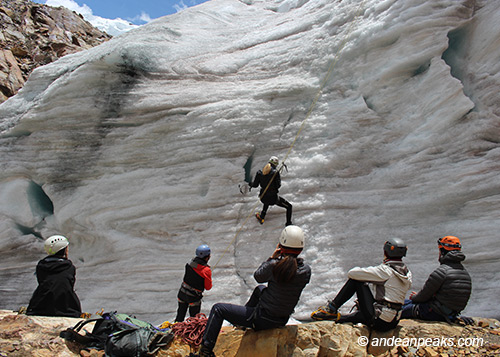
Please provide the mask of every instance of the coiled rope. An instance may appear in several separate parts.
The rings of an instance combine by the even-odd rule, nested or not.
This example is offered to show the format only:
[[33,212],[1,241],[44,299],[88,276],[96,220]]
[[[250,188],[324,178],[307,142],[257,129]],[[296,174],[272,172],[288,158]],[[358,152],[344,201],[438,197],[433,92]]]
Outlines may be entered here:
[[179,322],[174,324],[171,329],[175,335],[181,337],[182,341],[192,346],[197,347],[201,345],[203,334],[205,330],[207,322],[207,318],[205,314],[200,313],[193,317],[189,317],[183,322]]

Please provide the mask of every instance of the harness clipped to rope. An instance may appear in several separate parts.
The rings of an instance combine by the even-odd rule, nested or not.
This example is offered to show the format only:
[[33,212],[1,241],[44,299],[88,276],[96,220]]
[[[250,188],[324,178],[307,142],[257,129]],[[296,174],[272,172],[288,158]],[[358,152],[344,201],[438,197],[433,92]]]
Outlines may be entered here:
[[205,314],[199,312],[195,317],[191,317],[187,318],[184,322],[180,322],[176,323],[172,326],[172,330],[176,336],[181,337],[183,342],[195,347],[199,347],[201,345],[202,339],[206,326],[208,320]]

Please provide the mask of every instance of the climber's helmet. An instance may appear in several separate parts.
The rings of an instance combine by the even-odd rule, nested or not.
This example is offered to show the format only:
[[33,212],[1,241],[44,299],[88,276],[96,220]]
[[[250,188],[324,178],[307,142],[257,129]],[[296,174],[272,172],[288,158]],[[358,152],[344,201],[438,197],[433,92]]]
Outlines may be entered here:
[[54,255],[60,251],[60,250],[64,249],[69,246],[69,242],[67,238],[61,235],[53,235],[46,240],[44,244],[44,248],[47,254],[50,255]]
[[406,256],[407,251],[407,247],[403,240],[399,238],[389,238],[384,244],[384,252],[386,257],[388,258],[392,258],[399,259],[405,256]]

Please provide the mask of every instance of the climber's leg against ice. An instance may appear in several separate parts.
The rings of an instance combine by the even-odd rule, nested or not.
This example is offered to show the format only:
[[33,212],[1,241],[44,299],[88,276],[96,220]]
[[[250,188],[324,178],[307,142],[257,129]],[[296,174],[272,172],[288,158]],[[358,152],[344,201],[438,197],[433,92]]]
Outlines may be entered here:
[[263,207],[260,213],[256,213],[256,217],[258,221],[262,224],[264,223],[264,219],[267,213],[268,207],[269,209],[269,204],[267,203],[263,203]]
[[286,226],[294,224],[292,222],[292,204],[282,197],[280,195],[276,203],[277,206],[282,207],[286,209]]

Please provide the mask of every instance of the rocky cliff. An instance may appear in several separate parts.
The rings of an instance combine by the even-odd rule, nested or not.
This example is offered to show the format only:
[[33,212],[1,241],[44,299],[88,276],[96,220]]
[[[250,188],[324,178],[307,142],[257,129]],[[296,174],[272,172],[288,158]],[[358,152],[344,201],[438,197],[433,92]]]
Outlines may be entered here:
[[[257,332],[226,327],[220,335],[214,352],[218,356],[233,357],[280,356],[437,356],[476,355],[491,356],[500,354],[500,322],[492,319],[475,319],[477,326],[463,326],[444,323],[431,323],[413,320],[402,320],[398,328],[385,334],[372,332],[363,325],[337,324],[328,321],[291,325],[284,328]],[[67,342],[59,337],[59,332],[76,324],[80,320],[71,318],[39,317],[20,315],[11,311],[0,310],[0,356],[102,356],[104,353],[82,351],[79,345]],[[193,349],[176,338],[170,346],[159,351],[156,355],[162,357],[179,357],[188,355]]]
[[63,56],[96,46],[109,39],[109,35],[96,29],[79,15],[63,7],[56,8],[36,3],[26,0],[0,0],[0,103],[17,93],[24,84],[30,74],[36,67],[50,63]]

